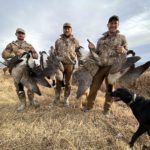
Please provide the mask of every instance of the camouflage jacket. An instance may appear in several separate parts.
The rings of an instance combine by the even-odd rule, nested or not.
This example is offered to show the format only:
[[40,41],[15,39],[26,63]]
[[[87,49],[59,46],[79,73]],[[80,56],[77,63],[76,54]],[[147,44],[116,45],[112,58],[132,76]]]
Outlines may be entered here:
[[77,53],[76,50],[79,46],[79,42],[72,36],[74,35],[72,35],[68,38],[67,39],[63,33],[60,38],[55,42],[55,49],[54,51],[56,55],[57,56],[65,58],[61,61],[65,64],[70,64],[69,60],[68,59],[68,58],[72,60],[73,61],[77,60],[76,59],[76,55],[78,58],[79,60],[80,58],[78,57],[81,57],[79,53],[78,55],[78,51]]
[[11,58],[17,55],[17,53],[18,49],[22,49],[26,51],[30,51],[30,49],[33,53],[33,58],[36,59],[38,58],[38,54],[37,53],[31,44],[30,44],[25,41],[21,41],[18,40],[14,41],[8,44],[5,49],[4,49],[2,53],[2,57],[5,59]]
[[109,35],[109,32],[105,32],[103,35],[103,37],[99,39],[97,43],[96,52],[100,57],[103,64],[104,65],[111,65],[115,63],[116,60],[118,63],[118,58],[120,62],[121,61],[120,58],[122,59],[124,59],[122,58],[126,56],[126,54],[118,54],[114,48],[116,46],[122,46],[126,51],[128,50],[127,46],[127,42],[125,36],[118,33],[120,32],[118,30],[116,33]]
[[[117,32],[111,35],[109,35],[109,32],[105,32],[103,35],[103,37],[98,40],[97,44],[96,49],[92,49],[98,54],[99,58],[99,64],[101,64],[101,66],[111,66],[111,68],[110,73],[114,73],[118,71],[122,65],[126,60],[126,54],[118,54],[114,48],[116,46],[122,46],[126,51],[128,50],[127,43],[126,39],[124,35],[119,34],[119,31],[117,31]],[[94,75],[98,68],[97,68],[98,66],[92,62],[91,64],[90,60],[92,59],[90,55],[85,62],[84,66],[85,66],[86,70],[87,69]]]

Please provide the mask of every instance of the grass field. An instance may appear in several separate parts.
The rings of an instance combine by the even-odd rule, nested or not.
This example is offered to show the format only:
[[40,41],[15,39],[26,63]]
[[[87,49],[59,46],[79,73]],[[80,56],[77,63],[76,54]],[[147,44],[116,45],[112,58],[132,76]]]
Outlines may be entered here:
[[[71,99],[71,107],[69,108],[52,106],[52,102],[54,98],[54,89],[50,89],[41,87],[40,88],[43,94],[41,97],[37,96],[35,97],[41,105],[41,107],[37,109],[32,108],[28,106],[24,113],[17,113],[16,110],[19,104],[13,83],[13,80],[8,74],[4,76],[2,70],[0,70],[0,150],[57,150],[129,150],[128,143],[132,135],[137,129],[138,123],[132,114],[130,109],[124,104],[120,102],[118,103],[114,103],[112,107],[112,112],[113,116],[109,118],[102,114],[104,99],[104,93],[99,91],[98,95],[96,100],[94,109],[89,112],[85,113],[81,112],[79,108],[74,108],[75,97],[76,87],[73,87]],[[150,77],[149,73],[145,73],[138,81],[127,86],[130,88],[146,97],[150,97]],[[150,137],[145,134],[138,140],[134,147],[135,150],[141,150],[142,145],[146,145],[150,146]]]

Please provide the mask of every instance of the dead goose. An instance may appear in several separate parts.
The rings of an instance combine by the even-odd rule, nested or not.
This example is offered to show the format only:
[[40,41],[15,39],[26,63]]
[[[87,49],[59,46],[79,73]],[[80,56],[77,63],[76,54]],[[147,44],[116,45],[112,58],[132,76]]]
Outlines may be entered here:
[[[43,69],[47,68],[47,67],[48,53],[47,55],[46,51],[43,51],[39,52],[40,56],[40,66],[38,66],[42,69],[40,70],[45,70]],[[53,77],[51,77],[52,80],[52,87],[55,86],[55,78]],[[49,79],[51,78],[48,76],[46,77]]]
[[[41,83],[40,76],[39,74],[35,74],[38,72],[33,72],[34,68],[36,67],[35,64],[35,63],[32,57],[32,52],[27,52],[23,53],[20,57],[18,56],[16,56],[11,59],[7,62],[7,67],[9,68],[11,75],[14,79],[16,83],[21,84],[31,91],[39,95],[41,95],[41,93],[38,86],[37,87],[37,82],[40,83]],[[47,84],[45,85],[49,86],[47,81],[46,80],[42,79],[42,86],[43,84],[43,80],[44,80],[44,85]]]
[[149,61],[145,63],[144,64],[137,67],[133,66],[118,80],[121,82],[123,82],[128,83],[135,80],[147,70],[150,66],[150,61]]
[[[85,91],[89,88],[92,82],[92,80],[98,69],[101,64],[100,58],[95,52],[91,50],[89,55],[90,55],[90,57],[88,56],[85,60],[84,65],[86,65],[86,61],[90,61],[90,63],[87,63],[88,67],[88,69],[92,69],[90,71],[83,67],[80,68],[75,71],[73,76],[75,80],[76,80],[78,85],[77,94],[77,98],[78,98],[83,95]],[[112,84],[128,72],[131,66],[132,67],[139,59],[140,61],[140,57],[138,56],[134,56],[136,54],[132,51],[129,51],[128,54],[128,56],[131,52],[133,56],[130,57],[129,58],[127,57],[124,58],[124,61],[122,61],[122,64],[118,65],[114,64],[111,69],[108,77],[108,81],[110,85]]]
[[107,78],[109,84],[113,84],[118,80],[129,71],[132,66],[134,66],[135,63],[141,59],[139,56],[130,56],[132,57],[127,57],[126,61],[121,65],[123,66],[117,67],[117,64],[112,65],[111,70],[110,68],[110,72]]
[[[131,50],[129,50],[127,54],[127,55],[132,54],[133,56],[128,57],[127,56],[126,61],[122,62],[121,66],[116,64],[112,65],[110,72],[108,76],[108,82],[109,84],[113,84],[115,82],[119,80],[123,82],[124,80],[125,82],[125,80],[129,82],[135,80],[137,78],[144,72],[149,68],[150,64],[150,62],[149,61],[142,65],[138,67],[134,67],[136,66],[134,64],[141,59],[139,56],[135,56],[135,52],[134,52]],[[98,60],[98,56],[95,52],[91,51],[91,53],[93,57],[97,62]],[[96,63],[99,64],[99,63],[100,62]],[[119,65],[119,62],[118,63]]]
[[63,74],[62,72],[64,71],[63,64],[61,62],[61,58],[59,58],[56,56],[55,55],[53,49],[53,47],[51,47],[50,55],[49,55],[44,51],[40,52],[40,66],[43,71],[43,75],[44,75],[50,79],[54,80],[53,81],[53,87],[55,84],[55,78],[56,78],[61,81],[62,81],[62,87],[64,84],[63,78]]

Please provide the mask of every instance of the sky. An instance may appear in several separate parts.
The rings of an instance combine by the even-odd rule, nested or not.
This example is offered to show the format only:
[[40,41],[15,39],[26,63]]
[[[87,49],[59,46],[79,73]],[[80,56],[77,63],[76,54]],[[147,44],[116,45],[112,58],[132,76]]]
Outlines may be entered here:
[[[17,27],[23,28],[26,32],[26,41],[32,44],[37,51],[48,51],[51,45],[52,46],[62,33],[63,23],[68,22],[72,24],[74,36],[79,40],[80,44],[88,50],[87,44],[87,38],[91,40],[95,45],[97,41],[107,29],[107,23],[110,16],[114,15],[118,15],[120,19],[120,25],[119,29],[121,33],[125,35],[127,39],[129,48],[135,51],[142,59],[139,61],[144,62],[150,60],[150,0],[143,0],[145,1],[137,0],[98,0],[0,0],[0,54],[9,42],[16,41],[15,31]],[[0,60],[2,59],[0,56]]]

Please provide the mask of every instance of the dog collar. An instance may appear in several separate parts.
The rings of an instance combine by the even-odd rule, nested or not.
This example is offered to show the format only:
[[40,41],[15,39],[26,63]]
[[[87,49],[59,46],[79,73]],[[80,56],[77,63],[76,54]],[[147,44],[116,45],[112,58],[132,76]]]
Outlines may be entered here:
[[135,102],[137,96],[138,95],[134,94],[132,100],[128,103],[129,107],[133,102]]

